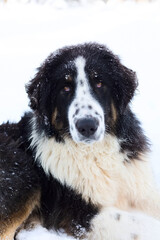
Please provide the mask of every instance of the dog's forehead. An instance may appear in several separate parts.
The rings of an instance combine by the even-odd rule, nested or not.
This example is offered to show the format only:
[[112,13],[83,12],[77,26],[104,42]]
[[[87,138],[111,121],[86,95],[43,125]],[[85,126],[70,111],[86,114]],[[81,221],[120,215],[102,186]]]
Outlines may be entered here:
[[82,56],[77,56],[79,57],[75,58],[74,62],[77,74],[78,79],[79,78],[83,78],[81,79],[85,78],[85,69],[86,61],[84,57]]
[[74,82],[75,84],[79,83],[77,82],[78,78],[79,80],[88,79],[88,85],[91,79],[87,76],[91,76],[97,72],[97,76],[103,73],[103,58],[97,54],[94,58],[91,53],[86,51],[84,52],[79,52],[72,54],[71,55],[72,50],[71,48],[71,52],[66,52],[69,54],[62,54],[58,55],[58,63],[54,69],[55,74],[55,78],[61,79],[62,80],[68,83],[69,82]]
[[57,72],[58,76],[61,76],[62,74],[62,78],[67,82],[69,82],[71,78],[72,77],[76,83],[77,81],[77,79],[81,79],[81,80],[85,78],[86,76],[86,71],[85,69],[86,65],[86,61],[85,57],[79,55],[72,59],[72,60],[70,59],[61,64],[57,69],[58,70]]

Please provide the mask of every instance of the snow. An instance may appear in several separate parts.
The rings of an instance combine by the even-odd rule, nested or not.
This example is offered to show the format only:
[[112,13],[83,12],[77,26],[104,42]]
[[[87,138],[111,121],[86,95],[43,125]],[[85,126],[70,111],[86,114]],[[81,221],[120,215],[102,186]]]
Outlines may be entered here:
[[[7,5],[0,1],[0,123],[7,120],[14,121],[19,120],[24,111],[28,109],[28,100],[25,92],[24,85],[34,76],[36,69],[50,53],[59,48],[68,45],[86,42],[97,42],[106,44],[113,52],[120,56],[123,63],[130,68],[137,72],[139,83],[138,91],[132,105],[134,111],[142,122],[144,129],[152,144],[151,162],[157,183],[160,187],[160,129],[159,125],[160,117],[159,97],[160,77],[159,64],[160,48],[160,1],[156,1],[141,3],[137,3],[131,0],[126,1],[110,0],[106,5],[104,1],[92,0],[81,0],[80,3],[62,0],[49,1],[45,4],[36,4],[36,1],[27,5],[25,0],[22,3],[12,0]],[[53,233],[45,233],[49,235],[47,239],[65,239],[65,237],[58,236]],[[47,230],[39,227],[37,231],[39,236]],[[33,230],[31,240],[37,239]],[[27,240],[25,232],[21,240]]]
[[66,236],[65,234],[59,233],[56,234],[56,233],[52,231],[48,231],[48,230],[40,226],[36,227],[34,230],[28,231],[24,230],[20,232],[16,238],[18,240],[37,240],[37,236],[38,238],[38,240],[45,240],[43,239],[50,240],[73,240],[75,239]]

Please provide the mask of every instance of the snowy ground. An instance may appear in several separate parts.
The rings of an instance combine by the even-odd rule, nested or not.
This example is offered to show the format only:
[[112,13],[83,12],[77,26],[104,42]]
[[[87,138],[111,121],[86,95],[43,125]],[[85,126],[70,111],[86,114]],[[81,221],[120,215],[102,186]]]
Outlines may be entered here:
[[[158,185],[160,186],[160,129],[159,125],[160,117],[160,103],[159,99],[160,77],[160,1],[154,1],[151,3],[136,3],[130,0],[123,3],[116,0],[110,0],[107,5],[102,1],[94,0],[94,4],[90,5],[89,0],[81,0],[81,4],[68,4],[63,0],[56,0],[47,4],[24,4],[16,3],[12,0],[10,4],[4,4],[0,1],[0,123],[9,119],[15,121],[19,120],[24,111],[28,109],[28,100],[24,88],[24,84],[34,76],[35,70],[46,57],[49,53],[62,46],[91,41],[105,44],[115,53],[119,55],[123,63],[137,72],[139,83],[139,89],[132,105],[134,110],[142,122],[144,128],[153,145],[151,157],[153,168]],[[61,238],[55,236],[56,240]],[[34,240],[33,237],[29,240]]]

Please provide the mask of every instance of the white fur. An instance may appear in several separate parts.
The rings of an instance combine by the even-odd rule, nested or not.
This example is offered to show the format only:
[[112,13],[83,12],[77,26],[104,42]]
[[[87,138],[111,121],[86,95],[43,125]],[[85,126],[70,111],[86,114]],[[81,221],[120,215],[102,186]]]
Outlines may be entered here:
[[[115,208],[108,208],[103,210],[91,221],[91,231],[87,235],[85,239],[92,240],[160,240],[160,222],[154,219],[143,214],[126,212]],[[74,239],[61,234],[57,235],[54,231],[49,231],[41,226],[37,226],[36,228],[29,231],[25,230],[20,231],[16,238],[18,240],[58,240],[62,239],[65,240]]]
[[159,240],[160,238],[160,222],[152,218],[147,216],[148,215],[133,212],[131,213],[114,208],[106,208],[108,209],[103,209],[92,221],[91,226],[92,230],[87,234],[87,239],[90,240]]
[[[76,91],[75,96],[69,108],[68,116],[70,128],[70,132],[74,141],[77,142],[82,142],[80,141],[86,142],[90,141],[91,142],[95,141],[99,141],[103,139],[105,130],[104,117],[104,113],[102,108],[96,99],[91,95],[91,91],[87,77],[85,71],[85,59],[81,56],[80,56],[74,60],[77,71],[76,86]],[[77,120],[79,119],[86,118],[90,118],[88,117],[97,119],[99,123],[98,128],[95,134],[94,133],[94,138],[90,140],[86,139],[78,132],[76,127],[75,125]],[[79,110],[78,114],[75,115],[76,109],[80,109]],[[83,84],[80,83],[83,82]]]
[[[160,223],[154,219],[134,213],[134,211],[140,211],[145,213],[158,219],[160,219],[160,196],[156,189],[155,189],[151,171],[146,156],[141,156],[141,160],[134,160],[131,162],[124,162],[127,157],[126,153],[120,153],[120,145],[118,139],[114,136],[106,135],[103,141],[89,145],[81,143],[77,144],[72,139],[66,138],[64,143],[57,143],[53,138],[49,139],[42,134],[40,137],[33,128],[32,145],[37,147],[37,153],[36,157],[40,162],[46,173],[50,173],[63,184],[67,185],[81,193],[83,198],[87,201],[91,200],[92,202],[100,207],[101,211],[97,216],[95,216],[91,224],[92,228],[91,232],[87,236],[87,240],[149,240],[153,239],[156,240],[160,239]],[[121,215],[120,221],[116,220],[117,213]]]
[[46,137],[37,135],[36,131],[33,131],[32,140],[32,146],[37,146],[37,152],[36,157],[40,162],[46,173],[50,173],[63,184],[67,185],[81,193],[83,198],[87,201],[91,200],[95,204],[99,205],[101,207],[109,207],[113,206],[125,210],[138,209],[158,218],[160,217],[160,198],[154,186],[151,170],[146,157],[141,155],[141,160],[134,160],[130,163],[126,162],[127,155],[120,152],[120,145],[118,139],[114,136],[107,134],[102,141],[89,145],[81,143],[75,143],[72,139],[68,138],[65,139],[65,143],[58,143],[53,138],[49,139]]

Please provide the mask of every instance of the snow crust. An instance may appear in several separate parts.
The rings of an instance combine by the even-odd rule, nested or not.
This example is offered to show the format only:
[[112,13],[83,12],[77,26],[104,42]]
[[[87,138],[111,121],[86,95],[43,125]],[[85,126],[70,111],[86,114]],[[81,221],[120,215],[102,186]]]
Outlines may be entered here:
[[36,228],[30,231],[22,230],[18,235],[16,238],[18,240],[48,240],[73,240],[73,238],[68,237],[63,233],[64,234],[60,233],[56,233],[53,231],[49,231],[41,226],[37,226]]
[[[28,110],[28,101],[24,86],[34,75],[37,68],[49,54],[58,48],[68,45],[86,42],[97,42],[105,44],[115,53],[120,56],[123,63],[130,68],[136,71],[139,81],[139,87],[132,105],[134,111],[142,122],[143,127],[152,144],[151,162],[158,187],[160,185],[160,129],[159,125],[160,119],[160,102],[159,98],[160,78],[160,63],[159,59],[160,53],[160,1],[155,1],[148,3],[137,3],[130,0],[122,2],[117,0],[111,0],[105,5],[105,1],[91,0],[71,1],[59,0],[49,1],[45,4],[41,0],[41,4],[33,3],[26,4],[25,0],[21,3],[17,1],[12,0],[7,4],[0,3],[0,123],[7,121],[18,121],[25,110]],[[36,231],[30,232],[26,235],[23,231],[18,240],[29,240],[39,239],[70,239],[65,236],[59,236],[54,233],[46,232],[45,228],[39,227]]]

